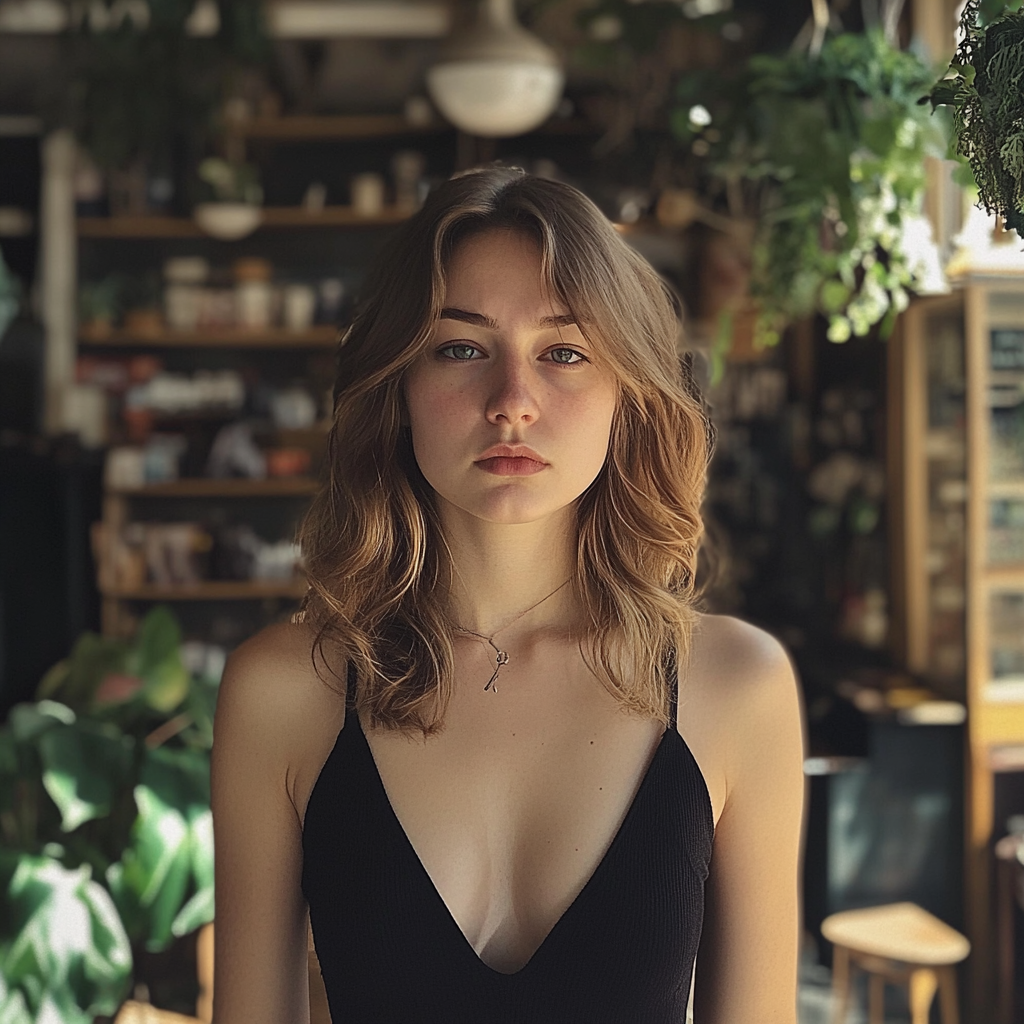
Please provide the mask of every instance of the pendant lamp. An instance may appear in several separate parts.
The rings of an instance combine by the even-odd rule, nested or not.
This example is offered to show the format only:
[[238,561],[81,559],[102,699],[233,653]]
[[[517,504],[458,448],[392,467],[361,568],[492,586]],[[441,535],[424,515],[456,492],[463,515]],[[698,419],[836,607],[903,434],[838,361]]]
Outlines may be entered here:
[[478,0],[475,20],[464,29],[455,32],[443,48],[437,62],[427,73],[427,87],[437,107],[457,128],[477,136],[498,137],[519,135],[536,127],[548,118],[559,103],[564,83],[564,75],[555,52],[517,23],[513,0]]

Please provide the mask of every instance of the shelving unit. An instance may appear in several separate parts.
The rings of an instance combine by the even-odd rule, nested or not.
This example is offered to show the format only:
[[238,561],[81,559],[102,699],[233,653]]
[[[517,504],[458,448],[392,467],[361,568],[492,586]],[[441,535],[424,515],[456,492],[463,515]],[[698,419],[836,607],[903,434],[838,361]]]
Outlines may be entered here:
[[[151,238],[158,239],[204,238],[208,237],[195,221],[184,217],[147,215],[143,216],[87,217],[77,218],[77,231],[80,238],[131,239]],[[302,207],[263,207],[262,220],[257,230],[269,228],[353,227],[376,228],[399,223],[408,216],[407,212],[393,207],[386,208],[371,216],[363,215],[349,206],[329,206],[319,210],[308,210]]]
[[79,343],[84,346],[109,347],[200,348],[333,348],[338,344],[339,331],[334,325],[316,325],[302,331],[292,331],[281,329],[256,330],[241,328],[212,328],[191,332],[164,330],[148,335],[119,329],[107,331],[94,331],[84,328],[79,330]]
[[[260,615],[277,616],[306,591],[303,579],[278,581],[213,579],[181,586],[154,585],[147,554],[144,576],[139,547],[126,553],[122,540],[129,528],[150,541],[131,524],[194,522],[215,539],[225,524],[249,524],[261,538],[285,535],[318,485],[312,476],[258,480],[190,478],[104,490],[102,521],[95,532],[104,632],[113,635],[129,632],[142,606],[153,601],[174,601],[182,614],[207,615],[205,601],[228,617],[235,614],[220,602],[260,603]],[[86,244],[102,274],[117,270],[120,252],[104,247],[121,243],[153,267],[166,256],[204,252],[220,266],[246,255],[268,258],[279,267],[336,265],[326,253],[343,253],[341,266],[362,266],[366,234],[393,227],[408,216],[408,210],[392,205],[369,217],[346,205],[331,205],[315,210],[296,205],[264,206],[259,227],[249,236],[236,242],[212,239],[189,217],[155,215],[75,218],[73,226],[80,245]],[[396,149],[432,138],[444,153],[442,167],[456,156],[456,132],[440,123],[418,128],[399,115],[261,117],[233,125],[229,130],[246,158],[277,174],[268,194],[288,201],[290,168],[302,163],[302,173],[333,182],[366,161],[380,169],[392,140]],[[339,343],[339,328],[333,324],[317,324],[307,329],[214,327],[183,331],[157,327],[149,330],[77,328],[77,350],[104,359],[147,353],[158,357],[174,371],[233,368],[252,379],[255,374],[271,386],[295,376],[293,368],[321,365]],[[241,414],[228,409],[212,408],[178,415],[150,412],[157,430],[181,432],[201,453],[216,427]],[[309,432],[276,430],[273,445],[305,447],[314,452],[323,448],[322,422]],[[328,241],[338,231],[359,233],[351,242]],[[306,143],[301,162],[287,147]],[[221,573],[213,556],[209,561],[211,574]],[[305,159],[312,151],[315,165],[306,170]],[[346,147],[349,143],[365,148],[365,155]],[[287,232],[321,232],[295,238]],[[202,472],[202,465],[193,464],[190,473]],[[240,621],[251,613],[239,610]]]
[[[238,157],[259,164],[270,205],[263,207],[260,227],[237,243],[210,238],[191,217],[161,215],[69,218],[62,226],[79,244],[79,266],[94,266],[97,279],[121,271],[122,250],[105,247],[120,244],[143,266],[158,267],[164,258],[204,253],[219,268],[243,256],[268,259],[281,268],[337,266],[360,272],[373,245],[373,232],[391,229],[408,216],[408,210],[393,203],[372,216],[363,216],[334,191],[348,176],[371,170],[386,176],[395,151],[421,147],[431,178],[502,155],[527,164],[533,153],[566,161],[566,173],[575,174],[588,160],[579,141],[597,133],[582,119],[553,120],[528,137],[511,140],[503,150],[494,140],[477,140],[439,122],[416,126],[400,115],[319,116],[254,117],[228,126],[229,143]],[[223,327],[178,331],[167,329],[84,329],[68,316],[68,349],[103,359],[145,354],[155,356],[171,371],[235,369],[251,378],[258,373],[272,386],[293,376],[292,366],[323,367],[339,340],[338,327],[328,324],[301,331]],[[219,524],[236,517],[257,529],[257,519],[273,537],[272,518],[296,515],[317,487],[313,479],[250,481],[197,479],[203,465],[193,458],[186,480],[105,490],[99,548],[132,522],[194,521],[209,526],[206,509],[220,510]],[[138,584],[138,564],[120,578],[111,571],[112,560],[101,556],[99,569],[104,631],[113,634],[129,631],[143,601],[169,600],[196,605],[204,601],[285,601],[302,595],[301,584],[260,585],[219,580],[179,589]],[[151,411],[156,430],[181,432],[200,453],[217,426],[238,414],[214,408],[176,416]],[[330,204],[315,210],[298,204],[310,182],[327,183]],[[323,430],[317,425],[318,438],[280,433],[272,444],[322,450]],[[73,268],[65,267],[52,278],[69,283],[64,304],[70,314],[74,299]],[[70,182],[75,160],[69,150],[58,169]],[[280,614],[283,609],[266,604],[266,615]]]
[[978,276],[963,279],[952,295],[918,300],[908,310],[890,352],[890,407],[896,419],[892,435],[900,439],[900,450],[892,453],[903,484],[895,551],[902,554],[897,592],[900,597],[902,651],[907,667],[968,708],[966,859],[967,924],[972,947],[968,1004],[980,1021],[992,1014],[992,846],[1005,823],[993,820],[997,774],[1024,769],[1024,275]]

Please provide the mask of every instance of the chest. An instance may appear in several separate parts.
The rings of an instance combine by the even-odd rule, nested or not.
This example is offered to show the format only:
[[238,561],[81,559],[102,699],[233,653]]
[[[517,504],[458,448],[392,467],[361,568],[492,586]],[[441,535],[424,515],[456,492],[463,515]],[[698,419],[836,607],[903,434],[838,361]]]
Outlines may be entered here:
[[[427,851],[431,835],[398,820],[363,732],[350,721],[328,759],[307,808],[302,882],[333,1013],[368,1022],[445,1020],[458,1024],[489,1020],[519,1024],[544,1019],[669,1022],[683,1019],[691,970],[701,930],[703,891],[711,849],[710,812],[687,748],[676,732],[662,735],[613,836],[584,877],[568,878],[569,891],[549,884],[566,857],[524,856],[527,827],[505,834],[520,855],[507,857],[484,831],[462,829],[471,811],[458,814],[453,839],[439,844],[440,864]],[[538,828],[536,851],[550,846]]]
[[[371,795],[351,815],[376,821],[378,830],[391,836],[394,875],[408,868],[445,908],[446,926],[453,925],[484,964],[509,974],[527,963],[598,872],[648,782],[648,770],[663,751],[665,738],[686,749],[678,734],[666,737],[662,723],[625,714],[593,678],[564,674],[555,687],[539,668],[523,665],[518,672],[504,671],[500,693],[482,690],[485,679],[459,678],[440,733],[429,738],[383,730],[363,731],[357,721],[348,720],[317,788],[356,787]],[[676,781],[660,779],[658,800],[674,801]],[[683,863],[687,855],[683,848],[668,851],[668,858]],[[337,828],[358,827],[339,819]]]

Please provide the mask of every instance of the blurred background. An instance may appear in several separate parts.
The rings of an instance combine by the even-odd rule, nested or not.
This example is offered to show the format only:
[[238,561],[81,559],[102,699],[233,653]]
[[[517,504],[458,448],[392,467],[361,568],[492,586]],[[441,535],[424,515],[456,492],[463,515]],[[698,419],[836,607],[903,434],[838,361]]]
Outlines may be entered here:
[[[494,159],[576,185],[591,197],[680,296],[681,344],[707,394],[719,438],[707,495],[706,607],[765,627],[792,651],[804,688],[810,743],[800,1020],[1022,1022],[1024,1010],[1024,252],[1015,228],[1024,224],[1024,17],[993,2],[941,0],[434,0],[0,0],[0,892],[0,1017],[4,1022],[130,1020],[209,1019],[209,931],[213,915],[208,763],[216,687],[227,653],[261,626],[289,615],[305,589],[293,530],[316,487],[329,422],[336,344],[372,253],[440,180]],[[314,1018],[326,1020],[313,969]]]

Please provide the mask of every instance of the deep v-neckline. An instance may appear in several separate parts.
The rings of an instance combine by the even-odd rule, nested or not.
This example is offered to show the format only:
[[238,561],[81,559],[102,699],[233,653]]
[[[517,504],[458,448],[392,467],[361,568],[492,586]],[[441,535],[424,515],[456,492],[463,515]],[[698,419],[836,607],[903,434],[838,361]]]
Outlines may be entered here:
[[470,959],[491,976],[500,979],[514,979],[523,975],[538,959],[543,950],[549,946],[553,935],[563,927],[566,920],[595,886],[595,879],[605,871],[632,819],[637,805],[658,760],[666,746],[666,738],[671,734],[682,740],[677,730],[671,727],[664,730],[650,757],[639,782],[617,828],[597,864],[565,909],[554,922],[528,959],[516,971],[504,972],[493,968],[482,959],[454,916],[422,861],[392,804],[364,730],[354,710],[349,711],[355,721],[359,738],[373,767],[373,774],[387,809],[387,813],[402,841],[403,846],[421,875],[448,928],[453,932],[460,947],[468,952]]

